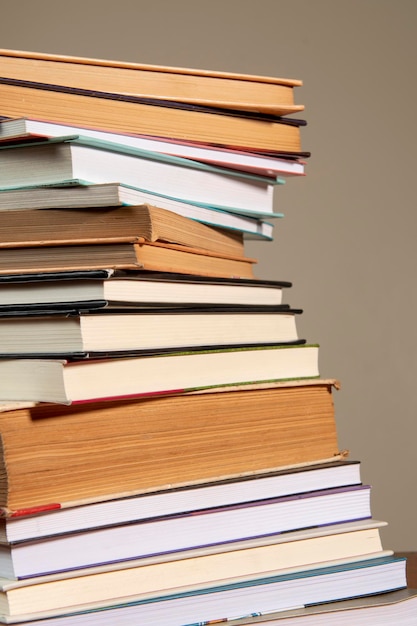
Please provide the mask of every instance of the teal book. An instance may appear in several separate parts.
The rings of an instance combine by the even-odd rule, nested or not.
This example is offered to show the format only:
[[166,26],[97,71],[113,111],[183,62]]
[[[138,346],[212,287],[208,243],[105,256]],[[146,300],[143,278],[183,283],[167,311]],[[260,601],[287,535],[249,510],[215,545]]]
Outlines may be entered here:
[[[247,214],[243,209],[239,209],[239,213],[231,209],[225,210],[201,204],[186,202],[158,193],[145,191],[129,186],[117,183],[91,184],[84,184],[80,181],[71,181],[67,184],[27,186],[23,187],[0,189],[0,211],[44,209],[106,209],[110,207],[149,205],[164,209],[209,226],[242,233],[246,240],[272,240],[274,226],[270,221],[266,221],[260,213],[257,218],[252,214]],[[284,217],[282,213],[269,213],[268,220]]]
[[119,183],[145,191],[196,204],[256,216],[268,216],[274,214],[274,189],[282,180],[239,172],[233,169],[223,168],[183,158],[139,149],[128,146],[90,138],[73,136],[57,138],[35,143],[0,146],[0,187],[4,189],[35,185],[63,185],[85,183]]

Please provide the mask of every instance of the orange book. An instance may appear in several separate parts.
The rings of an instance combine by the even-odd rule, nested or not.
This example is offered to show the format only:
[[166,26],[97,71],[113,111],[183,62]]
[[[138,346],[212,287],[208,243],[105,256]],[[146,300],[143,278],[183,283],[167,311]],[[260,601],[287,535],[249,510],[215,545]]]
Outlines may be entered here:
[[247,257],[239,257],[216,254],[203,249],[157,242],[148,242],[140,238],[99,238],[95,239],[80,239],[69,244],[47,245],[43,242],[33,243],[29,246],[9,247],[0,250],[0,274],[13,274],[75,270],[106,269],[133,270],[145,270],[224,278],[254,278],[253,267],[257,260]]
[[317,379],[259,385],[241,385],[234,389],[214,389],[209,393],[191,393],[169,396],[156,396],[139,399],[89,403],[70,406],[41,404],[33,406],[18,405],[0,412],[0,466],[8,470],[0,472],[0,506],[9,511],[31,507],[58,506],[121,496],[130,492],[142,493],[192,484],[333,460],[341,458],[338,445],[332,389],[338,386],[337,381]]
[[294,104],[294,88],[302,85],[301,80],[205,70],[149,65],[134,63],[1,49],[0,53],[1,77],[24,81],[36,81],[62,87],[131,96],[225,108],[258,111],[280,115],[302,111],[304,106]]

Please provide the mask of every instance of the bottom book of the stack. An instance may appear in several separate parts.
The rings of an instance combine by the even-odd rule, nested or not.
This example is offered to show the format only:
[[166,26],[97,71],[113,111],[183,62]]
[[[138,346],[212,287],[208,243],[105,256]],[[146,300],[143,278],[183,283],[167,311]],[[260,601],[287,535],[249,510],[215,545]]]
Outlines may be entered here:
[[253,624],[261,624],[261,626],[335,626],[385,626],[415,626],[417,622],[417,590],[408,588],[401,590],[347,600],[304,607],[288,611],[274,612],[268,614],[247,616],[233,621],[233,626],[239,626]]

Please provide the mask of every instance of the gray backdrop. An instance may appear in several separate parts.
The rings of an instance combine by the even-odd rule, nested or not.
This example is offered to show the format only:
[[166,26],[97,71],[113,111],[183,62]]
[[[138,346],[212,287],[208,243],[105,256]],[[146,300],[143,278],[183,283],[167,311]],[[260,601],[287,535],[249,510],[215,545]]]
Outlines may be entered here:
[[74,0],[65,3],[59,0],[3,0],[0,24],[0,46],[6,48],[298,78],[305,84],[296,91],[297,102],[305,104],[308,127],[303,130],[303,148],[312,152],[307,177],[290,181],[277,191],[277,211],[285,212],[285,218],[276,223],[274,242],[248,245],[248,254],[258,257],[257,276],[263,278],[291,280],[294,285],[288,296],[292,305],[305,309],[299,324],[300,334],[321,344],[321,375],[341,379],[342,387],[335,397],[340,447],[350,449],[352,459],[361,459],[363,480],[372,484],[372,508],[375,518],[390,522],[383,534],[384,547],[399,550],[417,550],[417,502],[415,491],[417,337],[416,328],[416,118],[417,3],[413,0],[238,0],[116,0]]

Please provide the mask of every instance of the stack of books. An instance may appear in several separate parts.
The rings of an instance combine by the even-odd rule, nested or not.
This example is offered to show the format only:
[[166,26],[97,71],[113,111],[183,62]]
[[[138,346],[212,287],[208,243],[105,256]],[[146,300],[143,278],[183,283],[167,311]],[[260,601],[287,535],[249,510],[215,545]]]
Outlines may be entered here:
[[360,464],[338,447],[333,395],[339,381],[320,378],[317,346],[298,335],[297,320],[302,311],[286,303],[290,282],[256,278],[253,259],[244,255],[247,238],[273,239],[274,197],[289,177],[302,177],[308,153],[301,150],[300,130],[305,123],[290,116],[304,109],[293,100],[299,81],[4,51],[0,53],[0,495],[0,622],[49,626],[128,624],[191,626],[223,622],[304,625],[362,620],[363,624],[405,623],[416,609],[417,595],[406,587],[405,560],[382,548],[380,529],[386,524],[371,517],[371,488],[361,482]]

